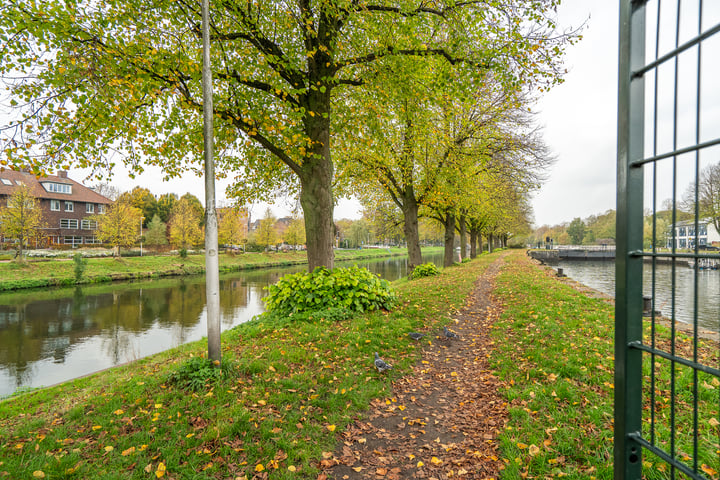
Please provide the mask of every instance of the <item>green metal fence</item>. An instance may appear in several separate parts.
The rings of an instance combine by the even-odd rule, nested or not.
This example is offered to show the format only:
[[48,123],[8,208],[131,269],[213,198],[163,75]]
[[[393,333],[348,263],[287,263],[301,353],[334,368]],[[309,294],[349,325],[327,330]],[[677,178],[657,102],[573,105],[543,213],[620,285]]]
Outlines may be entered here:
[[720,330],[720,307],[714,307],[720,294],[720,254],[711,247],[720,221],[720,22],[720,1],[662,1],[620,0],[617,205],[615,432],[615,479],[665,478],[720,479],[720,346],[715,331]]

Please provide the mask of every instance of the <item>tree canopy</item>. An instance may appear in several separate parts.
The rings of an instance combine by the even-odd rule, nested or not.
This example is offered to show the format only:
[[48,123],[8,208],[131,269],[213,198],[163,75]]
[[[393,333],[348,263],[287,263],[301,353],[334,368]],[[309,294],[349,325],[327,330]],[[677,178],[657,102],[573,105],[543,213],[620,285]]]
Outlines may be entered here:
[[[331,156],[331,130],[353,112],[344,105],[354,88],[370,82],[385,63],[401,57],[419,63],[432,58],[447,65],[446,82],[469,82],[491,70],[504,85],[514,87],[523,84],[545,89],[560,81],[562,55],[568,43],[578,39],[574,33],[557,32],[554,11],[561,0],[444,2],[430,4],[409,0],[382,2],[346,0],[299,0],[292,2],[241,2],[233,0],[211,5],[212,62],[215,91],[216,140],[218,148],[218,173],[238,176],[232,191],[243,198],[265,198],[281,187],[298,189],[305,217],[310,271],[317,265],[332,266],[334,165]],[[91,167],[100,175],[122,161],[137,175],[148,163],[161,166],[167,178],[202,169],[201,113],[202,109],[199,7],[195,3],[146,0],[83,2],[79,1],[13,0],[0,13],[0,49],[3,53],[0,76],[9,88],[15,117],[0,135],[1,163],[27,166],[38,172],[53,168]]]

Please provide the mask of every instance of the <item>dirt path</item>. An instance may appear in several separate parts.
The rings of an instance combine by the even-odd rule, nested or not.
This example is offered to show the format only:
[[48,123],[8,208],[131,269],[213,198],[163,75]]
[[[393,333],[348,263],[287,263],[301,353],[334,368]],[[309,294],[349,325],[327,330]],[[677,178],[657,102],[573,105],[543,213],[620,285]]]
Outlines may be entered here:
[[504,427],[506,420],[506,403],[497,393],[499,382],[491,373],[487,360],[493,348],[487,332],[499,312],[490,295],[495,277],[503,261],[502,257],[490,265],[477,282],[463,309],[454,316],[455,323],[449,328],[459,335],[460,339],[445,339],[440,331],[427,332],[422,362],[416,365],[412,374],[395,380],[391,398],[374,401],[368,413],[344,432],[341,444],[332,456],[323,460],[324,472],[319,478],[350,479],[445,479],[450,478],[473,479],[496,479],[502,463],[497,454],[496,436]]

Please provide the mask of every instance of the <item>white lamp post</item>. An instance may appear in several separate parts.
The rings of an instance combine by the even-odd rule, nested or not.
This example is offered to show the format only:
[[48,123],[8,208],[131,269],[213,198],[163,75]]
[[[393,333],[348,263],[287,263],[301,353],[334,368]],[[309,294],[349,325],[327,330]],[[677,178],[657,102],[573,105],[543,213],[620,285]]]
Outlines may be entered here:
[[140,218],[140,254],[141,258],[143,255],[143,251],[142,234],[142,229],[144,217],[142,215]]

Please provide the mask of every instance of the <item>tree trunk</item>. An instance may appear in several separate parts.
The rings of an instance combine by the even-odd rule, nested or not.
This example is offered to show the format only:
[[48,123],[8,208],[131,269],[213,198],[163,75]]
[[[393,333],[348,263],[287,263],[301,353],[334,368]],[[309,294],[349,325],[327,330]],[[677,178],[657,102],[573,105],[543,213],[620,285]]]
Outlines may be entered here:
[[492,253],[493,249],[494,234],[489,234],[488,237],[488,253]]
[[308,267],[311,273],[317,266],[324,266],[330,269],[334,268],[334,251],[333,246],[334,238],[332,181],[332,165],[329,160],[321,161],[315,160],[312,168],[308,169],[312,173],[301,176],[301,185],[300,202],[303,209],[305,221]]
[[477,249],[478,231],[475,229],[471,228],[470,231],[470,258],[474,260],[477,256]]
[[454,264],[454,250],[455,228],[455,218],[454,213],[448,212],[445,218],[444,227],[445,227],[444,244],[444,260],[443,264],[445,268]]
[[405,198],[403,204],[402,208],[404,220],[404,232],[407,244],[408,256],[408,275],[411,275],[415,267],[422,264],[422,256],[419,237],[418,214],[418,206],[413,193]]
[[461,260],[467,258],[467,233],[466,218],[465,214],[461,214],[459,219],[460,225],[460,252]]

